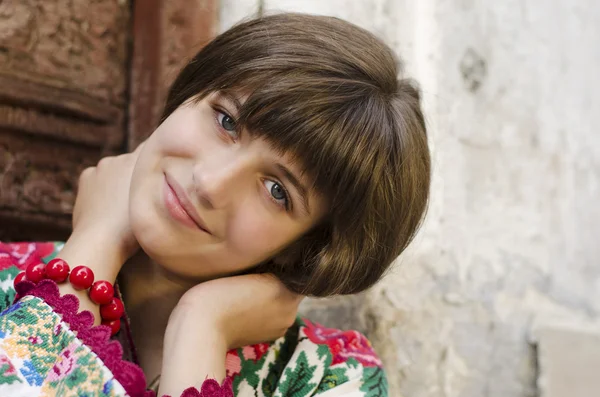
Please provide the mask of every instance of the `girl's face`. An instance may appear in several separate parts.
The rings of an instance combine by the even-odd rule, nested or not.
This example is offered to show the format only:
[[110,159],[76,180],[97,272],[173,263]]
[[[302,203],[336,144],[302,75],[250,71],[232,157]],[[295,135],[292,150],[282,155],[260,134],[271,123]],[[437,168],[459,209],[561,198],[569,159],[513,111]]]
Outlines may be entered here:
[[206,279],[238,272],[273,258],[283,249],[313,227],[324,217],[326,210],[325,200],[309,188],[310,182],[288,155],[282,155],[270,147],[269,143],[259,138],[253,138],[243,131],[238,135],[235,129],[238,108],[242,99],[214,92],[198,103],[189,102],[181,106],[164,121],[144,144],[134,170],[130,194],[130,219],[133,233],[146,253],[169,271],[184,277]]

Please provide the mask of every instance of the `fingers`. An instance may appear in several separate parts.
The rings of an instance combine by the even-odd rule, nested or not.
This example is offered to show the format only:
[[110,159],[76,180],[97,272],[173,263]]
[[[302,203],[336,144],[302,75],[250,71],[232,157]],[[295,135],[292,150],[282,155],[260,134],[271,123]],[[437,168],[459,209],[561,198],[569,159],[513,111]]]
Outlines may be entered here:
[[140,143],[132,153],[135,154],[139,154],[144,146],[146,141],[144,141]]
[[[133,152],[129,153],[122,154],[117,156],[110,156],[104,157],[98,162],[96,166],[86,167],[82,172],[79,177],[79,184],[90,177],[97,169],[104,169],[112,165],[129,166],[134,165],[137,158],[145,145],[145,141],[140,143]],[[130,164],[130,160],[134,160]]]
[[79,185],[80,185],[85,182],[95,170],[96,167],[86,167],[82,172],[79,177]]

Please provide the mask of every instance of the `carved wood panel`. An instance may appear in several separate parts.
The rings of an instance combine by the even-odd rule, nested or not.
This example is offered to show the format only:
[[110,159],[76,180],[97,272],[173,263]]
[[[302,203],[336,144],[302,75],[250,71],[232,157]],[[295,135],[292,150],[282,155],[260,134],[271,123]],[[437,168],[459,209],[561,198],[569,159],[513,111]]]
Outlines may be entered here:
[[4,0],[0,2],[0,239],[41,238],[57,238],[68,232],[78,176],[82,169],[97,162],[103,154],[121,152],[125,142],[125,112],[127,104],[128,46],[130,19],[130,3],[121,0]]

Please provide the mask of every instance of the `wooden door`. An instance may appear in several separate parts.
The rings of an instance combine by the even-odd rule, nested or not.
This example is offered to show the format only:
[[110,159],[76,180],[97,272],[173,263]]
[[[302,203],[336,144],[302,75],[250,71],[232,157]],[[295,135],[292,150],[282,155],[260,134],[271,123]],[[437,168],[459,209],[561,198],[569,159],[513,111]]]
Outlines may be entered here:
[[121,152],[135,146],[156,127],[168,86],[176,72],[203,43],[214,35],[216,23],[216,0],[140,0],[134,3],[126,0],[1,0],[0,5],[0,240],[64,239],[68,235],[78,176],[85,167],[96,164],[101,157]]

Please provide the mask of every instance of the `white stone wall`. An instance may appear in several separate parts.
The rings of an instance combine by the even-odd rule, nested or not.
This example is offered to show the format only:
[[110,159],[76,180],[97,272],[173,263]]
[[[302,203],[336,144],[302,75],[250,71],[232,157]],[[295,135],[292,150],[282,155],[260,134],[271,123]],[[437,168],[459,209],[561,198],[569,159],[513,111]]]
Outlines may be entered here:
[[431,136],[434,172],[431,206],[424,229],[385,280],[366,294],[320,302],[310,301],[303,306],[304,313],[332,326],[357,328],[368,334],[385,362],[391,386],[390,396],[419,397],[521,397],[536,395],[535,328],[540,324],[570,321],[600,330],[600,103],[600,3],[592,0],[417,0],[222,0],[220,15],[222,30],[249,13],[277,11],[297,11],[340,16],[372,31],[394,48],[406,62],[408,74],[421,83]]

